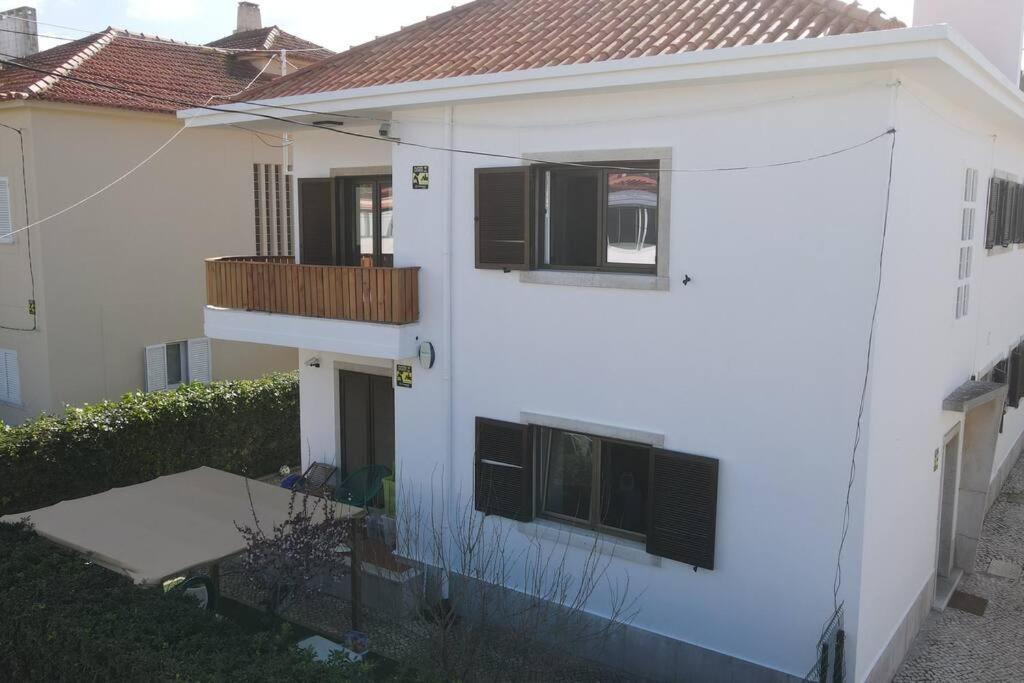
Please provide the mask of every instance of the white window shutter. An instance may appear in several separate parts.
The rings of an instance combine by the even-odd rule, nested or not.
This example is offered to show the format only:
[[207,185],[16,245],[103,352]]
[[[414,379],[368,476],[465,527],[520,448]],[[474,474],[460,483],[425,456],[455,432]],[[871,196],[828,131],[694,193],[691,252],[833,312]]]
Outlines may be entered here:
[[166,360],[166,345],[162,344],[147,346],[145,352],[146,374],[146,391],[149,392],[165,390],[167,387]]
[[189,381],[208,383],[212,380],[211,347],[210,338],[201,338],[189,339],[187,345]]
[[11,207],[9,185],[8,177],[0,177],[0,243],[10,243],[15,240],[11,234],[13,228],[11,213]]
[[17,353],[14,351],[10,351],[5,354],[5,361],[7,380],[7,395],[10,402],[21,405],[20,384],[20,376]]
[[21,405],[20,386],[20,379],[17,352],[13,350],[4,349],[0,349],[0,400]]

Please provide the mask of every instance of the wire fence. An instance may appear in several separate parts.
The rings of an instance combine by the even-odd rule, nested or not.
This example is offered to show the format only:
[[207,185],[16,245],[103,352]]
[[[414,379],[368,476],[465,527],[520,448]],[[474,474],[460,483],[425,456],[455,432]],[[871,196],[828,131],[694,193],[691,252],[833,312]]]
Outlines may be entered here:
[[816,661],[802,681],[806,683],[844,683],[846,679],[845,644],[845,631],[843,627],[844,608],[842,603],[832,614],[825,626],[819,639],[816,649]]

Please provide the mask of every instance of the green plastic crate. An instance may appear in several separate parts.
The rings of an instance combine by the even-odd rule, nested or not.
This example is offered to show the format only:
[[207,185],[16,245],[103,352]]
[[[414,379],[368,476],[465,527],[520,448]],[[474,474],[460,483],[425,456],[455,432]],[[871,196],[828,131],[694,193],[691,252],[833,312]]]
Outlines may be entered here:
[[382,479],[382,486],[384,501],[385,513],[387,516],[394,517],[396,513],[396,483],[394,474]]

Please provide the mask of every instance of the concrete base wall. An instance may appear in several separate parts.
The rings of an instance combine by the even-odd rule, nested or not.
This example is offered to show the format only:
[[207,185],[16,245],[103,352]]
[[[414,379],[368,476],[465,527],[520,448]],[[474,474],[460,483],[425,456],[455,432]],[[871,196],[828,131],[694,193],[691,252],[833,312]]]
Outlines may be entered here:
[[863,680],[867,683],[888,683],[893,679],[911,646],[915,637],[924,624],[930,612],[935,592],[936,577],[934,573],[925,584],[869,673]]
[[990,509],[999,495],[1010,472],[1016,464],[1021,455],[1024,450],[1024,434],[1023,432],[1011,449],[1009,454],[998,468],[993,477],[988,493],[986,504],[986,510]]

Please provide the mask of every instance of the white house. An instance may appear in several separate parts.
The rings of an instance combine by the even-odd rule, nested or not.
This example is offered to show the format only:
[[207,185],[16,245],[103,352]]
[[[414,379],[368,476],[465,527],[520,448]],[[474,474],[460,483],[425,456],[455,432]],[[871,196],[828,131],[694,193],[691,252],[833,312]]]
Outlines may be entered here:
[[212,338],[299,347],[304,457],[353,469],[371,461],[397,468],[400,489],[448,499],[473,491],[477,507],[523,542],[539,535],[553,548],[568,527],[614,538],[614,567],[643,592],[622,665],[659,680],[788,680],[817,672],[821,629],[841,604],[847,681],[888,680],[933,604],[941,608],[962,572],[971,572],[984,512],[1021,449],[1024,258],[1024,97],[1018,87],[1024,0],[967,3],[919,0],[913,28],[836,0],[781,0],[769,3],[579,0],[478,0],[275,81],[223,112],[182,111],[193,127],[244,124],[288,135],[300,203],[299,264],[239,259],[209,261],[205,330]]

